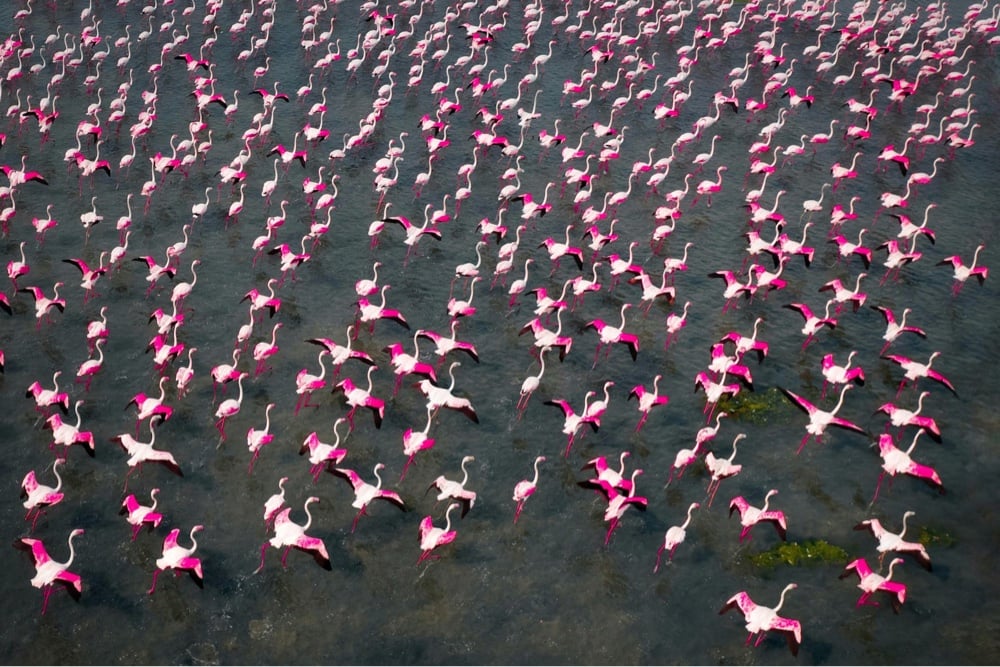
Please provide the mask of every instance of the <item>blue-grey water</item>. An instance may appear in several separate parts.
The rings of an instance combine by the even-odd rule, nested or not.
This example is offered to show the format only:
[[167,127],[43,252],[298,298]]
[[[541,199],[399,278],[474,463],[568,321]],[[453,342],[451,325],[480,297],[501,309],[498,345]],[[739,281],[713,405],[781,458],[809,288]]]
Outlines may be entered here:
[[[10,544],[30,535],[62,562],[71,530],[82,528],[69,569],[83,579],[78,602],[57,585],[44,615],[30,556],[15,548],[1,551],[5,660],[11,663],[702,664],[947,664],[995,662],[997,621],[995,480],[997,278],[970,279],[956,292],[950,256],[995,265],[998,81],[995,3],[734,3],[679,2],[318,3],[278,2],[15,2],[3,12],[2,164],[40,173],[47,182],[4,182],[3,262],[25,258],[31,269],[15,283],[65,297],[65,308],[38,322],[31,293],[4,286],[13,314],[0,313],[4,502],[0,522]],[[295,415],[297,373],[319,373],[317,337],[345,343],[357,313],[356,280],[372,277],[375,261],[387,304],[407,318],[359,325],[353,346],[374,358],[373,393],[386,401],[380,429],[364,407],[340,434],[345,466],[372,482],[375,464],[408,511],[374,501],[353,532],[352,487],[326,471],[314,482],[301,444],[312,431],[332,444],[334,423],[349,413],[343,393],[321,390]],[[750,336],[757,318],[767,357],[744,356],[754,382],[739,391],[762,409],[731,412],[706,451],[728,459],[736,436],[738,475],[722,480],[710,507],[705,453],[666,487],[675,456],[706,422],[706,396],[694,380],[712,362],[711,347],[732,330]],[[646,314],[641,286],[596,270],[603,287],[560,315],[573,347],[561,362],[553,350],[522,417],[516,410],[522,381],[540,372],[525,325],[534,317],[535,287],[557,297],[568,279],[591,275],[595,259],[631,255],[659,285],[666,257],[688,261],[673,277],[676,300],[656,299]],[[417,454],[403,481],[403,432],[425,428],[425,398],[410,375],[395,394],[387,346],[398,341],[411,353],[417,328],[449,333],[448,300],[472,295],[476,313],[460,318],[456,336],[477,346],[478,360],[454,351],[441,362],[423,337],[418,352],[446,387],[454,360],[454,393],[471,400],[479,420],[442,408],[428,427],[435,447]],[[183,477],[153,462],[129,475],[128,456],[112,438],[136,431],[135,394],[159,395],[151,313],[171,310],[172,285],[192,278],[198,278],[168,339],[185,347],[165,368],[165,402],[174,412],[156,428],[156,447],[173,453]],[[783,269],[784,288],[727,304],[717,272],[771,264],[769,255],[748,256],[748,190],[785,217],[784,233],[815,248],[811,264],[793,254]],[[259,311],[236,367],[245,373],[240,411],[217,432],[212,367],[233,361],[238,332],[252,320],[247,293],[283,277],[280,253],[254,253],[269,217],[285,214],[268,247],[299,250],[314,221],[330,223],[304,242],[309,258],[275,287],[278,312]],[[855,526],[874,517],[896,533],[909,510],[907,540],[926,542],[931,571],[907,553],[891,578],[907,586],[898,614],[882,591],[858,608],[858,577],[839,577],[859,557],[879,570],[876,539]],[[886,402],[913,409],[925,390],[923,412],[940,426],[940,442],[921,436],[911,457],[937,470],[945,492],[903,473],[879,482],[878,435],[887,430]],[[758,507],[771,488],[793,546],[822,540],[843,552],[820,562],[761,566],[752,559],[782,543],[770,525],[757,525],[744,542],[729,500],[740,495]],[[840,391],[823,392],[822,357],[844,363],[853,350],[866,382],[847,392],[840,413],[865,433],[832,427],[796,454],[809,419],[779,392],[782,387],[829,409]],[[292,521],[305,522],[304,501],[316,495],[309,532],[327,545],[329,571],[303,552],[269,548],[262,507],[283,476]],[[646,510],[628,509],[606,546],[605,497],[578,484],[592,475],[581,466],[601,455],[615,467],[623,451]],[[26,389],[36,380],[48,388],[56,371],[97,451],[57,447]],[[802,645],[794,658],[779,632],[749,646],[740,612],[718,613],[737,591],[773,606],[788,583],[795,583],[779,613],[802,622]],[[466,516],[451,512],[454,541],[420,564],[419,524],[427,516],[443,528],[447,505],[427,489],[439,475],[458,480],[467,455],[468,484],[478,497]],[[896,393],[905,371],[882,354],[885,319],[873,306],[885,306],[927,335],[903,334],[885,352],[932,364],[956,389],[926,377]],[[834,277],[852,288],[863,270],[864,307],[846,308],[806,346],[796,302],[822,313]],[[184,547],[195,524],[204,585],[166,571],[148,596],[164,538],[176,527]],[[63,454],[61,499],[32,528],[17,493],[27,472],[54,486],[53,461]],[[886,278],[884,242],[897,236],[899,212],[920,223],[929,204],[928,235],[915,237],[920,257]],[[602,397],[607,381],[609,402],[598,431],[582,427],[567,457],[560,398],[579,411],[589,390]],[[93,265],[121,242],[119,217],[131,216],[127,251],[86,300],[72,257]],[[164,520],[135,539],[119,508],[130,492],[146,503],[155,487]],[[87,326],[107,308],[103,366],[88,389],[73,380],[88,353]],[[373,246],[369,225],[389,214],[420,223],[438,207],[452,216],[410,248],[400,225],[387,223]],[[625,330],[639,337],[635,361],[624,344],[599,351],[595,318],[616,325],[625,302]],[[872,249],[872,264],[836,253],[833,205],[855,210],[839,231]],[[148,294],[146,255],[160,263],[191,226],[173,281],[162,277]],[[201,120],[194,141],[212,146],[171,171],[157,172],[149,158],[195,155],[177,147]],[[641,430],[633,386],[651,388],[656,375],[669,403],[653,409]],[[667,192],[683,189],[674,230],[659,243],[652,239]],[[445,98],[461,107],[438,115],[450,143],[432,154],[420,118],[434,118]],[[515,524],[513,490],[541,454],[538,485]],[[695,502],[685,540],[654,574],[657,550]],[[525,221],[521,200],[500,201],[500,188],[512,183],[552,209]],[[268,403],[272,439],[248,474],[247,430],[264,428]],[[583,214],[588,206],[617,238],[594,255]],[[542,241],[567,238],[583,249],[583,269],[568,257],[553,265]],[[523,225],[509,273],[493,285],[500,247]],[[375,190],[374,166],[393,148],[401,151],[383,194]],[[845,140],[846,128],[866,121],[847,101],[871,102],[870,136]],[[592,175],[590,197],[574,207],[579,185],[562,186],[570,167]],[[301,184],[321,177],[334,202],[318,211]],[[274,335],[279,349],[257,376],[251,350]],[[219,173],[247,150],[243,193]],[[480,282],[453,281],[456,265],[475,261],[481,239]],[[173,378],[193,348],[194,379],[182,397]],[[529,260],[528,289],[510,309],[507,289]],[[44,97],[58,114],[46,135],[31,113]],[[666,321],[690,302],[686,325],[667,347]],[[910,157],[909,174],[878,156],[890,143]],[[349,359],[338,375],[367,387],[365,363]],[[236,111],[208,101],[199,114],[196,76]],[[306,151],[304,161],[275,162],[278,144]],[[694,186],[721,173],[721,191],[697,198]],[[909,194],[906,208],[881,209],[882,193]],[[915,92],[894,103],[892,80],[916,82]],[[316,144],[295,136],[307,124],[330,132]],[[83,176],[74,152],[109,165]],[[476,145],[475,130],[506,137],[509,145]],[[852,165],[858,174],[833,185],[832,164]],[[40,239],[31,220],[49,215],[59,223]],[[748,174],[754,156],[775,164],[771,175]],[[917,429],[888,429],[905,451]],[[773,122],[770,152],[749,152]],[[542,130],[567,137],[547,151],[538,140]],[[96,118],[102,134],[78,134],[79,123]],[[80,217],[94,209],[104,218],[87,232]],[[505,226],[505,237],[483,234],[483,220]],[[143,113],[153,115],[146,134],[131,140]],[[907,193],[907,175],[935,173]],[[787,87],[816,99],[792,106]],[[769,241],[776,231],[770,219],[754,226]],[[587,72],[591,88],[563,93]],[[584,156],[563,161],[562,148],[579,146]],[[657,118],[655,108],[676,103],[677,114]],[[596,124],[613,126],[615,135],[595,138]],[[270,105],[255,90],[287,94]],[[626,199],[604,209],[605,196],[621,192]],[[189,69],[182,53],[212,64]],[[738,113],[716,93],[737,97]],[[619,150],[598,157],[614,136]],[[519,182],[500,178],[517,165]]]

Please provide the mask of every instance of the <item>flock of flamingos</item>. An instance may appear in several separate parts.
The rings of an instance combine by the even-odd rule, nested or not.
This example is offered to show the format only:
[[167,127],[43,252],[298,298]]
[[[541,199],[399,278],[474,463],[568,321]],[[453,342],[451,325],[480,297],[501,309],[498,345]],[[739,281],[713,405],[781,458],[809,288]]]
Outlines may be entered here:
[[[834,0],[798,2],[498,0],[495,4],[413,0],[355,3],[295,0],[88,3],[60,25],[55,1],[19,0],[0,57],[5,124],[0,219],[9,289],[0,294],[4,404],[37,419],[34,466],[23,475],[24,535],[15,544],[31,554],[45,614],[54,588],[85,596],[91,554],[73,560],[85,530],[53,535],[48,522],[75,501],[61,474],[105,459],[127,460],[121,508],[124,535],[160,534],[163,553],[149,565],[150,595],[165,570],[211,581],[213,564],[200,558],[197,538],[211,540],[210,517],[178,517],[157,500],[158,484],[183,490],[185,459],[170,449],[172,420],[186,402],[215,426],[219,443],[246,442],[249,475],[275,474],[274,493],[253,512],[267,527],[258,573],[273,548],[285,567],[315,567],[289,557],[296,548],[330,570],[330,527],[312,523],[312,504],[350,502],[357,532],[380,499],[403,509],[427,509],[412,525],[414,561],[446,559],[463,545],[463,523],[485,502],[467,466],[492,454],[478,450],[432,473],[434,502],[406,483],[449,445],[434,436],[444,420],[475,440],[488,411],[501,410],[538,443],[509,487],[510,522],[531,523],[531,495],[546,484],[546,469],[563,457],[601,499],[607,546],[628,513],[658,504],[629,450],[579,460],[579,441],[613,415],[636,410],[633,436],[674,409],[667,392],[701,392],[705,427],[686,436],[671,469],[655,471],[668,484],[692,484],[689,466],[706,472],[708,495],[686,505],[659,545],[654,569],[675,558],[726,479],[742,472],[735,456],[744,433],[719,446],[716,435],[739,420],[719,406],[752,389],[756,367],[800,354],[823,375],[822,393],[799,385],[779,388],[805,431],[798,448],[869,429],[842,409],[881,363],[897,397],[873,408],[881,417],[877,498],[885,478],[914,477],[943,492],[932,451],[917,444],[946,437],[932,415],[942,393],[955,391],[941,353],[903,354],[901,345],[923,339],[919,304],[906,302],[906,273],[920,271],[950,282],[955,300],[988,278],[986,246],[975,239],[934,237],[935,203],[919,196],[977,139],[976,68],[995,57],[999,5]],[[930,570],[926,546],[904,538],[910,511],[900,519],[865,521],[876,547],[845,566],[862,592],[857,604],[907,600],[895,570],[906,554]],[[322,332],[285,317],[310,280],[312,258],[370,254],[370,274],[340,277],[329,308],[353,319],[346,329]],[[476,400],[483,338],[503,333],[515,342],[518,368],[530,349],[533,367],[503,407]],[[116,337],[116,309],[123,290],[150,321],[145,376],[112,377],[104,367]],[[773,607],[766,591],[738,591],[720,607],[743,614],[749,641],[779,630],[795,654],[804,639],[800,621],[779,614],[795,583],[788,583]],[[691,220],[723,215],[719,201],[738,191],[736,266],[698,273],[689,270],[705,242]],[[231,292],[240,318],[218,318],[233,349],[211,359],[187,324],[201,314],[185,304],[201,291]],[[772,523],[783,540],[790,527],[776,490],[726,500],[744,541],[759,523]],[[234,286],[211,261],[205,238],[243,230],[242,256],[264,280]],[[828,345],[831,330],[848,330],[866,313],[885,319],[880,358],[856,362],[857,352]],[[450,294],[446,304],[409,308],[385,278],[430,270]],[[116,387],[135,420],[119,433],[94,432],[86,422],[104,408],[87,399],[98,386]],[[27,351],[37,336],[89,351],[87,360],[50,367]],[[830,172],[820,191],[800,203],[782,186],[810,159]],[[719,337],[687,327],[689,313],[749,313],[748,324]],[[402,434],[386,429],[399,396],[419,391],[422,408]],[[296,471],[267,465],[274,448],[292,448],[309,462],[306,482],[293,487]],[[670,376],[666,358],[710,348],[695,379]],[[244,397],[264,384],[295,392],[294,406],[273,399],[250,411]],[[778,351],[767,343],[769,327],[801,327],[801,349]],[[547,375],[578,369],[578,393],[563,398],[547,388]],[[817,132],[791,135],[789,128],[822,108],[839,110]],[[279,362],[296,345],[315,361],[292,376]],[[154,231],[170,244],[148,247],[150,226],[171,207],[183,219]],[[385,119],[402,107],[412,126],[386,141]],[[577,79],[554,80],[551,57],[580,63]],[[277,49],[296,51],[294,79],[277,77]],[[613,361],[629,363],[649,380],[628,384],[612,375]],[[713,302],[694,303],[686,291],[699,280],[721,295]],[[272,421],[314,429],[301,442],[271,428]],[[377,441],[377,461],[351,454],[357,438]],[[858,195],[877,179],[891,184],[876,202]],[[607,380],[591,388],[582,377],[604,366]],[[184,95],[165,97],[166,79],[183,82]],[[304,502],[286,498],[286,487],[311,489]],[[876,283],[899,307],[871,299]],[[365,221],[339,213],[350,207],[371,212]],[[79,248],[73,255],[51,257],[52,248]],[[720,53],[739,64],[720,72]],[[733,136],[753,136],[752,144],[733,146]],[[547,425],[558,414],[556,442]],[[324,482],[338,477],[351,491]]]

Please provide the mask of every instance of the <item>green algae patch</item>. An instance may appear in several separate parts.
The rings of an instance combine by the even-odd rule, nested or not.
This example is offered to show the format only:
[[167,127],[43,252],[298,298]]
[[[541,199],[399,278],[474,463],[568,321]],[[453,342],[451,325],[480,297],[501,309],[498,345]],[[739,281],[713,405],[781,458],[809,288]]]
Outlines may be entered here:
[[925,546],[952,547],[955,543],[957,539],[948,532],[927,527],[921,527],[918,539],[919,543]]
[[751,562],[757,567],[774,567],[778,565],[801,565],[827,563],[833,562],[842,563],[848,561],[848,555],[845,550],[829,543],[824,540],[809,540],[802,542],[783,543],[770,550],[751,556]]
[[729,417],[754,424],[765,424],[782,409],[788,405],[787,400],[778,388],[773,388],[760,392],[741,391],[734,397],[726,395],[718,403],[717,409],[726,412]]

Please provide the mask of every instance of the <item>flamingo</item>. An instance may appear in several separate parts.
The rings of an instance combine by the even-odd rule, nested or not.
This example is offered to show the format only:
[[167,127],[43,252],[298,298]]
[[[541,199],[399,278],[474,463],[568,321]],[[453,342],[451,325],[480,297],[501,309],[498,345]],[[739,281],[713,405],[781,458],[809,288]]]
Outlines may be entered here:
[[30,266],[27,262],[24,248],[27,242],[23,241],[19,243],[20,256],[20,260],[12,260],[7,263],[7,274],[11,281],[14,291],[18,291],[17,279],[22,276],[27,275],[30,271]]
[[610,485],[612,488],[627,494],[632,489],[632,483],[629,479],[624,477],[625,459],[630,456],[630,452],[624,450],[619,457],[619,467],[617,471],[610,467],[605,457],[601,456],[592,459],[582,466],[581,470],[592,469],[597,473],[597,477],[579,482],[580,486],[587,488],[594,488],[604,493],[604,484]]
[[145,420],[158,415],[164,422],[172,416],[173,408],[162,403],[165,397],[165,389],[164,384],[169,378],[164,376],[160,378],[159,388],[160,390],[160,396],[156,398],[149,396],[142,392],[136,394],[129,402],[126,406],[126,408],[134,404],[137,408],[136,429],[136,433],[138,433],[139,423]]
[[427,398],[427,406],[435,412],[442,407],[447,407],[463,414],[475,423],[479,423],[478,415],[470,400],[466,398],[455,396],[453,390],[456,382],[453,371],[456,366],[460,366],[461,362],[453,361],[449,367],[450,384],[448,388],[441,387],[426,379],[419,381],[417,386]]
[[734,510],[739,510],[742,528],[739,540],[741,542],[748,537],[752,528],[762,521],[772,521],[781,539],[786,540],[787,527],[785,514],[781,511],[768,509],[770,498],[778,493],[778,489],[770,489],[765,497],[764,505],[760,508],[750,505],[743,496],[737,496],[730,500],[729,513],[731,517]]
[[331,464],[337,465],[347,456],[347,450],[339,447],[341,438],[337,427],[342,423],[347,421],[346,416],[337,419],[333,426],[333,432],[337,440],[332,444],[322,442],[315,431],[309,434],[304,440],[299,452],[300,455],[310,452],[309,460],[314,481],[317,482],[323,469]]
[[686,326],[688,313],[691,303],[690,301],[686,301],[684,305],[682,313],[679,315],[675,312],[668,313],[666,320],[666,328],[667,336],[665,342],[664,348],[669,349],[670,345],[675,342],[679,334],[680,330]]
[[362,515],[366,514],[368,505],[376,499],[383,499],[395,505],[403,511],[407,509],[400,495],[394,491],[382,489],[382,480],[378,472],[385,467],[383,463],[377,463],[374,467],[373,473],[378,483],[374,485],[366,482],[355,470],[337,467],[332,470],[334,474],[345,479],[352,485],[355,496],[352,506],[359,510],[353,521],[351,532],[353,533]]
[[120,434],[110,439],[118,443],[129,456],[127,463],[129,470],[125,479],[125,488],[127,491],[128,479],[132,473],[141,469],[143,462],[156,462],[161,464],[176,475],[183,477],[183,474],[174,456],[169,452],[162,450],[155,449],[155,426],[162,417],[158,415],[155,419],[150,419],[150,442],[140,442],[127,433]]
[[272,524],[279,511],[285,506],[285,485],[289,478],[286,476],[279,479],[278,483],[279,491],[271,496],[265,501],[263,515],[265,527]]
[[942,352],[934,351],[926,363],[920,363],[902,355],[887,355],[883,357],[898,364],[906,372],[898,388],[896,395],[897,399],[908,381],[915,387],[917,382],[921,378],[929,378],[937,381],[945,386],[957,396],[957,392],[951,382],[939,372],[931,368],[931,364]]
[[925,546],[919,542],[907,541],[903,539],[907,529],[907,519],[916,513],[911,510],[904,512],[902,520],[902,530],[898,533],[893,533],[886,529],[877,518],[866,519],[855,526],[855,530],[869,530],[878,541],[877,550],[880,554],[880,566],[886,553],[893,552],[906,552],[914,554],[922,566],[929,571],[932,571],[931,560]]
[[385,307],[386,302],[385,293],[391,286],[387,284],[382,286],[380,292],[381,304],[377,305],[373,304],[365,297],[359,297],[357,300],[359,322],[364,322],[369,324],[369,333],[373,333],[375,321],[379,319],[390,319],[395,321],[407,329],[410,328],[406,319],[400,311],[393,309],[389,309]]
[[340,345],[331,339],[320,337],[307,339],[307,342],[322,346],[331,357],[331,364],[334,380],[338,376],[342,365],[350,359],[356,359],[368,365],[375,365],[374,359],[362,350],[356,350],[352,348],[353,333],[355,329],[354,325],[350,325],[346,330],[347,345]]
[[46,389],[36,380],[27,388],[25,397],[33,397],[36,405],[36,410],[46,416],[49,413],[44,409],[53,406],[57,406],[62,410],[63,414],[68,414],[70,401],[68,393],[59,391],[58,379],[62,371],[57,370],[53,373],[52,382],[54,386],[52,389]]
[[522,383],[519,397],[516,408],[518,419],[520,420],[526,408],[532,394],[538,387],[545,370],[544,354],[546,350],[542,349],[539,355],[540,368],[538,374],[526,377]]
[[298,396],[294,412],[296,416],[302,407],[318,407],[318,404],[314,405],[309,402],[312,394],[326,386],[326,368],[322,358],[330,352],[325,348],[319,352],[317,360],[320,367],[320,371],[318,375],[311,374],[307,368],[301,369],[296,376],[296,392]]
[[458,320],[452,319],[450,327],[450,336],[445,336],[429,329],[418,329],[416,335],[431,340],[435,345],[435,352],[438,356],[440,361],[443,362],[445,356],[453,351],[462,351],[478,363],[479,361],[478,351],[473,343],[466,341],[457,340],[456,336],[457,332]]
[[474,505],[477,496],[476,492],[466,489],[469,474],[466,468],[467,464],[475,460],[474,456],[469,455],[462,458],[461,465],[463,476],[460,482],[451,480],[440,474],[430,485],[427,489],[435,488],[439,491],[436,498],[438,502],[449,498],[462,504],[462,511],[461,515],[463,518]]
[[737,445],[739,441],[746,437],[746,433],[739,433],[734,439],[732,445],[733,451],[728,459],[720,459],[716,458],[713,452],[709,451],[706,455],[705,463],[708,469],[711,473],[711,478],[708,487],[708,506],[710,508],[722,480],[737,475],[742,469],[742,464],[733,464],[737,451]]
[[882,470],[879,477],[872,503],[877,499],[881,485],[886,473],[893,477],[899,472],[923,479],[932,485],[936,485],[940,492],[944,491],[943,484],[937,472],[929,466],[914,461],[910,455],[915,447],[918,439],[925,431],[922,427],[915,435],[909,447],[904,451],[897,447],[892,436],[887,433],[880,434],[877,444],[882,462]]
[[371,410],[376,428],[380,428],[384,417],[385,401],[372,395],[372,374],[378,366],[370,366],[367,373],[368,385],[367,390],[355,385],[351,378],[346,378],[335,385],[334,391],[342,391],[347,399],[347,403],[350,407],[347,417],[351,430],[354,428],[353,417],[358,407],[364,407]]
[[828,426],[835,426],[861,433],[865,433],[864,429],[850,421],[836,416],[842,405],[846,394],[854,385],[844,384],[841,390],[837,404],[829,411],[823,410],[802,397],[783,387],[778,387],[795,405],[807,413],[809,417],[809,423],[806,427],[806,432],[796,453],[800,453],[811,436],[818,442]]
[[696,502],[692,502],[688,507],[686,519],[682,524],[672,526],[666,531],[663,542],[657,552],[657,556],[656,563],[654,567],[654,574],[658,571],[660,564],[662,555],[664,551],[668,551],[668,560],[672,562],[676,548],[686,539],[686,531],[692,517],[692,511],[700,507],[700,503]]
[[424,517],[419,526],[420,547],[422,552],[417,561],[417,566],[425,560],[438,557],[431,554],[437,548],[451,543],[457,537],[457,531],[451,531],[450,512],[461,504],[456,502],[449,505],[445,513],[446,522],[444,528],[438,528],[433,525],[433,517],[429,515]]
[[824,377],[824,385],[821,397],[825,397],[828,384],[841,385],[852,382],[858,385],[863,385],[865,381],[864,370],[860,367],[851,367],[852,360],[857,354],[857,350],[852,350],[849,354],[846,364],[842,366],[837,365],[834,359],[833,353],[829,353],[822,358],[821,363],[822,373]]
[[860,292],[860,281],[869,274],[862,272],[856,276],[854,289],[852,290],[847,287],[841,282],[839,278],[835,278],[825,283],[820,287],[818,291],[832,291],[834,294],[833,298],[837,305],[836,314],[840,312],[844,303],[851,302],[855,313],[864,304],[867,299],[867,294]]
[[[872,571],[864,558],[860,558],[850,562],[840,576],[841,579],[849,576],[853,573],[859,577],[858,587],[863,591],[857,602],[855,607],[869,604],[868,600],[875,592],[882,590],[891,594],[893,608],[897,614],[906,597],[906,587],[903,583],[892,581],[895,566],[903,562],[904,558],[898,557],[890,562],[888,573],[884,576]],[[871,602],[870,604],[877,606],[879,602]]]
[[902,334],[907,332],[916,334],[922,338],[926,338],[926,332],[921,328],[906,324],[907,317],[913,309],[905,307],[898,322],[892,310],[887,307],[873,305],[872,308],[880,312],[886,320],[886,330],[882,337],[885,342],[879,355],[884,355],[892,343]]
[[565,458],[568,456],[576,435],[583,424],[589,424],[593,431],[597,431],[599,427],[593,420],[589,420],[585,416],[590,398],[597,394],[595,391],[590,391],[585,395],[584,402],[584,407],[581,413],[577,414],[567,400],[558,398],[545,401],[545,405],[550,405],[558,407],[564,412],[564,423],[562,432],[568,436],[567,446],[564,453]]
[[988,275],[988,267],[977,266],[980,251],[986,246],[980,243],[975,250],[971,264],[966,266],[959,255],[954,255],[947,257],[939,262],[938,265],[952,264],[954,273],[955,283],[952,291],[956,296],[964,283],[971,277],[975,277],[982,285]]
[[679,450],[675,456],[674,462],[670,470],[670,474],[664,488],[672,482],[675,473],[678,479],[682,476],[686,467],[696,461],[700,453],[702,446],[714,439],[717,434],[720,427],[721,419],[729,415],[725,412],[718,412],[716,416],[715,426],[703,426],[696,434],[694,448],[683,448]]
[[706,414],[706,424],[710,421],[713,413],[719,402],[724,396],[728,395],[734,397],[738,394],[741,388],[738,383],[725,383],[726,372],[724,372],[717,382],[709,373],[702,371],[697,374],[695,380],[695,391],[700,386],[706,395],[706,404],[702,412]]
[[179,546],[178,539],[181,530],[175,527],[164,539],[161,556],[156,560],[156,569],[154,570],[151,588],[147,591],[151,596],[155,591],[157,579],[160,572],[169,569],[173,569],[177,575],[187,570],[199,588],[203,588],[203,570],[201,560],[192,555],[197,549],[196,533],[205,527],[199,524],[192,527],[189,537],[192,544],[190,548]]
[[630,391],[628,395],[628,399],[635,398],[638,400],[638,410],[642,414],[635,428],[636,433],[641,430],[649,415],[654,407],[667,405],[669,401],[669,396],[659,394],[658,384],[662,378],[662,374],[657,374],[654,378],[652,391],[647,390],[645,386],[641,384],[634,386]]
[[629,303],[623,303],[620,312],[620,325],[616,327],[605,322],[597,317],[586,324],[584,328],[593,328],[598,331],[600,339],[595,352],[594,367],[596,365],[601,347],[605,345],[606,358],[612,343],[621,343],[627,346],[633,361],[636,360],[639,347],[639,340],[637,335],[624,331],[625,321],[625,311],[633,305]]
[[23,550],[29,551],[32,557],[36,571],[31,583],[33,587],[43,589],[43,602],[41,614],[45,614],[49,598],[55,585],[59,584],[64,586],[71,596],[78,600],[82,592],[82,580],[79,575],[69,571],[75,556],[73,541],[77,536],[84,534],[84,529],[74,529],[68,537],[69,555],[68,559],[62,563],[52,559],[42,541],[34,538],[23,537],[15,542],[15,546]]
[[273,327],[270,342],[264,341],[258,342],[253,349],[253,357],[257,362],[254,375],[258,376],[267,370],[266,360],[278,352],[279,348],[276,344],[276,337],[277,331],[284,325],[278,321]]
[[225,424],[226,420],[238,414],[241,408],[243,397],[243,391],[242,380],[250,374],[242,371],[237,378],[239,389],[238,399],[227,399],[221,402],[215,413],[216,420],[216,428],[219,430],[221,437],[220,443],[226,439],[225,428]]
[[259,456],[262,449],[273,440],[274,436],[270,431],[270,410],[276,406],[273,402],[267,405],[265,409],[265,425],[263,429],[259,430],[252,427],[247,431],[247,446],[252,455],[248,470],[248,474],[252,474],[253,466]]
[[326,570],[332,569],[327,549],[322,539],[309,536],[305,533],[312,524],[312,516],[309,510],[310,504],[320,501],[318,497],[311,496],[304,503],[303,510],[307,517],[307,521],[303,524],[296,523],[290,519],[291,507],[286,507],[274,516],[274,536],[264,542],[261,548],[261,563],[254,573],[259,573],[264,567],[267,548],[271,546],[278,549],[285,547],[281,561],[283,567],[287,567],[287,556],[293,547],[312,555],[318,564]]
[[89,431],[80,431],[81,419],[79,409],[84,400],[77,400],[74,407],[77,423],[73,425],[63,421],[59,413],[49,415],[44,426],[53,432],[53,442],[51,446],[62,445],[67,449],[74,444],[82,445],[92,458],[95,454],[96,448],[93,433]]
[[638,475],[643,473],[642,469],[638,468],[633,471],[631,476],[629,490],[627,494],[620,493],[616,488],[605,482],[600,483],[601,488],[607,496],[609,501],[603,519],[610,524],[605,540],[605,545],[608,545],[612,534],[619,524],[622,517],[629,507],[634,506],[640,510],[645,510],[649,499],[636,495],[636,488],[635,480]]
[[161,489],[155,488],[150,491],[151,505],[142,505],[133,493],[123,500],[119,513],[126,516],[126,520],[132,527],[132,542],[136,539],[143,526],[147,525],[150,531],[159,526],[164,516],[156,510],[158,502],[156,497]]
[[885,413],[890,417],[890,421],[886,428],[891,425],[901,429],[910,425],[926,429],[935,440],[940,441],[941,437],[941,432],[936,422],[933,418],[920,415],[923,408],[923,399],[931,393],[924,390],[918,397],[918,405],[916,410],[910,410],[902,408],[891,403],[886,403],[880,406],[876,411]]
[[817,332],[824,326],[832,329],[837,327],[837,323],[836,319],[831,317],[830,310],[833,300],[827,300],[825,307],[825,314],[821,317],[815,315],[808,305],[803,303],[798,303],[784,304],[783,307],[797,311],[804,319],[804,324],[800,332],[806,337],[802,345],[803,350],[813,341]]
[[768,630],[777,630],[785,633],[792,655],[796,656],[802,640],[802,633],[800,621],[779,616],[778,612],[784,603],[787,592],[798,587],[796,583],[789,583],[782,591],[778,604],[774,607],[768,607],[755,603],[746,591],[741,591],[732,596],[718,613],[722,614],[737,607],[744,616],[746,630],[749,632],[746,645],[757,635],[755,646],[760,644]]
[[34,299],[35,304],[36,330],[40,329],[43,319],[51,323],[51,314],[54,309],[64,312],[66,304],[65,300],[59,297],[59,289],[64,284],[60,281],[54,284],[53,289],[53,296],[50,298],[45,296],[44,292],[39,288],[35,286],[28,286],[18,289],[17,291],[31,294]]
[[25,498],[23,505],[27,510],[25,520],[32,519],[31,532],[33,532],[38,519],[47,507],[57,504],[65,497],[60,490],[62,486],[62,479],[58,472],[58,467],[65,462],[65,458],[58,458],[53,462],[52,470],[57,482],[55,487],[39,483],[34,470],[29,471],[22,480],[21,487],[21,497]]
[[[534,471],[534,477],[530,480],[521,480],[514,486],[513,500],[517,503],[513,522],[517,523],[525,503],[529,497],[536,492],[539,478],[539,464],[545,461],[546,457],[541,455],[536,457],[533,465]],[[457,502],[453,505],[457,506]]]
[[412,428],[408,428],[403,435],[403,452],[408,458],[406,463],[403,468],[399,481],[402,482],[409,467],[413,463],[417,453],[433,448],[436,440],[428,437],[429,430],[433,420],[433,408],[429,404],[426,409],[427,411],[427,419],[425,427],[422,431],[417,431]]

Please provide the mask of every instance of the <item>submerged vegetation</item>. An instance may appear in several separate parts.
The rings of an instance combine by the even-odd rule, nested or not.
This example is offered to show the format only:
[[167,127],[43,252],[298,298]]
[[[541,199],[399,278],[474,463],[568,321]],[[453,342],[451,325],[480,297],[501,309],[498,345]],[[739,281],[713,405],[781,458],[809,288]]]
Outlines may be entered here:
[[772,567],[783,564],[792,565],[816,564],[834,562],[846,562],[848,558],[847,551],[824,540],[808,540],[801,542],[782,543],[772,549],[751,556],[751,560],[756,567]]
[[754,424],[766,424],[787,402],[782,393],[775,386],[761,392],[751,392],[741,391],[735,397],[725,396],[718,402],[718,409],[725,411],[732,418]]

